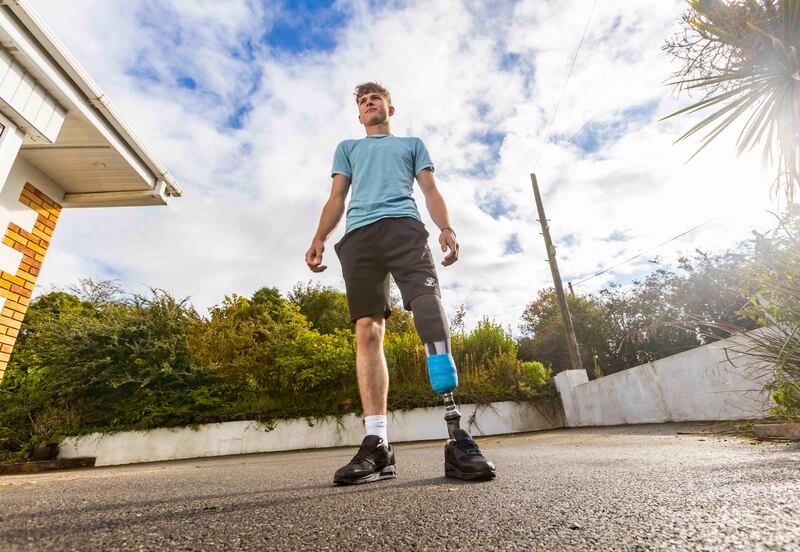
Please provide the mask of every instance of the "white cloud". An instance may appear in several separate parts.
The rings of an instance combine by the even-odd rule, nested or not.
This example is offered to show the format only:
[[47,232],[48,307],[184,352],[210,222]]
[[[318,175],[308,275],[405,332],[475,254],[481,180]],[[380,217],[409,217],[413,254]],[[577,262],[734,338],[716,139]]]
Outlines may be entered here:
[[[249,294],[262,285],[275,285],[287,292],[296,281],[315,279],[344,289],[332,245],[343,229],[334,234],[326,253],[327,272],[315,277],[302,261],[329,189],[329,167],[337,141],[362,135],[351,93],[356,82],[382,80],[391,90],[398,109],[392,131],[422,136],[429,148],[462,245],[461,261],[440,272],[450,312],[466,303],[469,325],[485,315],[515,328],[524,305],[551,282],[531,193],[530,176],[589,12],[588,1],[495,3],[420,1],[376,8],[374,3],[354,1],[337,4],[353,16],[336,32],[336,50],[288,54],[260,41],[276,14],[253,1],[199,2],[124,2],[35,0],[34,5],[187,192],[167,208],[66,211],[40,279],[44,285],[73,283],[77,276],[121,276],[130,287],[153,285],[190,297],[203,310],[229,293]],[[734,161],[732,143],[718,144],[685,165],[696,144],[671,145],[690,120],[654,122],[687,101],[664,84],[672,67],[660,49],[664,39],[673,33],[684,5],[680,0],[635,3],[607,0],[598,5],[553,126],[554,140],[542,152],[537,172],[559,252],[562,274],[575,280],[622,261],[714,216],[721,218],[608,275],[591,280],[581,289],[596,290],[614,277],[636,273],[655,253],[668,260],[694,248],[724,248],[737,244],[753,225],[767,225],[768,181],[752,155]],[[591,118],[595,129],[610,128],[597,151],[587,153],[565,140]],[[491,191],[516,208],[497,219],[481,210],[476,199]],[[251,107],[238,130],[225,124],[242,105]],[[504,255],[504,244],[516,233],[522,253]],[[625,111],[648,104],[655,108],[634,121]],[[484,144],[479,138],[488,134],[506,135],[501,145]],[[196,89],[178,86],[181,75],[195,79]]]

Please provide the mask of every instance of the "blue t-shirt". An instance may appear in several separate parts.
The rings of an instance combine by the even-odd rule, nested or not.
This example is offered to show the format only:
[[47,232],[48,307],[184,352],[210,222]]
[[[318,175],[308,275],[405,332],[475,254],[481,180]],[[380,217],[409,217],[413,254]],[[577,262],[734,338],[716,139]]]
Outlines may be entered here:
[[351,180],[350,200],[347,208],[345,233],[384,218],[405,217],[421,218],[412,194],[413,180],[420,171],[427,168],[433,171],[434,167],[427,150],[422,141],[415,137],[397,137],[390,135],[373,135],[362,139],[341,141],[335,150],[332,174],[342,174]]

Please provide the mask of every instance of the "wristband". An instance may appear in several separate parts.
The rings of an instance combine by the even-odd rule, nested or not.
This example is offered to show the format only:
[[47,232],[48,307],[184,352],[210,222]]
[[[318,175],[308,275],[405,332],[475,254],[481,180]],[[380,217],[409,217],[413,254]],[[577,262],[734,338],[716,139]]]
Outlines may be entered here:
[[440,231],[443,232],[446,230],[450,230],[454,235],[455,236],[457,236],[456,232],[450,227],[443,227],[445,228],[441,228]]

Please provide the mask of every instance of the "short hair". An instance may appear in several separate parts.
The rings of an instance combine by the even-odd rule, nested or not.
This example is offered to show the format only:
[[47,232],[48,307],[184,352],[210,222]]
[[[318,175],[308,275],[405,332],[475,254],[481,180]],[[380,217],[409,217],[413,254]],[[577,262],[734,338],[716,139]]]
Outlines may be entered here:
[[366,82],[356,86],[354,95],[355,95],[357,105],[360,97],[368,93],[378,93],[385,97],[391,107],[392,103],[391,96],[389,92],[384,86],[377,82]]

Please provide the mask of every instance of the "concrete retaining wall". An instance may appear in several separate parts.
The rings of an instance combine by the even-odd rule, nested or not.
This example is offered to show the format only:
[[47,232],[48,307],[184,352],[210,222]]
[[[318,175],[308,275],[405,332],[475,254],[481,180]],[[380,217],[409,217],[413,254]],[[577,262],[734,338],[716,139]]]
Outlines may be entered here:
[[[343,417],[339,423],[334,417],[319,421],[295,420],[280,421],[271,429],[253,421],[231,422],[202,425],[196,428],[158,429],[145,432],[125,432],[69,437],[62,443],[59,458],[86,456],[97,457],[96,466],[125,464],[201,457],[359,445],[364,437],[363,419],[351,414]],[[461,406],[462,426],[476,436],[516,433],[563,427],[563,418],[559,404],[555,401],[550,404],[503,402],[482,406],[472,404]],[[390,412],[388,432],[391,442],[446,439],[447,435],[443,407]]]
[[760,417],[768,413],[770,408],[769,394],[762,388],[771,376],[770,367],[744,354],[750,345],[746,336],[739,336],[723,340],[589,382],[585,370],[571,370],[560,373],[554,378],[562,400],[567,427],[671,422],[749,419]]

